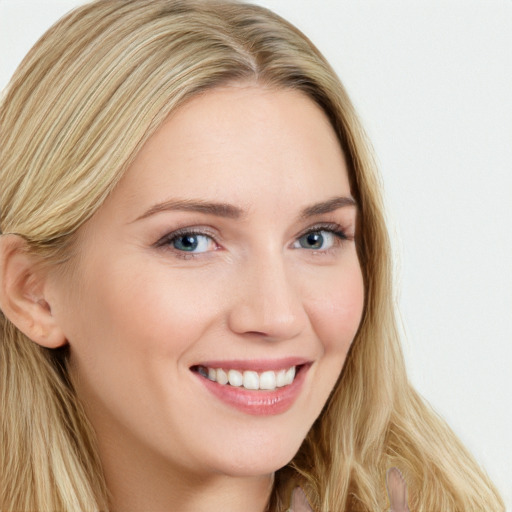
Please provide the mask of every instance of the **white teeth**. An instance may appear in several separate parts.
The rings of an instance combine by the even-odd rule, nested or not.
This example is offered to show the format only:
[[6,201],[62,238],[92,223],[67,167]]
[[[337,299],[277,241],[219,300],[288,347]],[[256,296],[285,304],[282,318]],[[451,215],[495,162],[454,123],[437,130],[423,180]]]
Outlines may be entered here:
[[292,383],[295,377],[296,370],[295,367],[292,367],[286,371],[285,378],[285,385],[288,385]]
[[243,378],[242,373],[236,370],[229,370],[228,375],[229,382],[231,386],[239,387],[242,386],[243,382]]
[[257,372],[253,371],[244,371],[243,376],[243,387],[250,390],[256,390],[260,388],[260,378]]
[[260,376],[260,389],[269,390],[274,390],[276,387],[276,375],[274,371],[264,371]]
[[286,370],[281,370],[277,372],[276,377],[276,386],[278,387],[282,387],[286,385],[286,380],[285,378],[286,374]]
[[260,373],[248,370],[242,372],[234,369],[226,370],[219,368],[216,369],[203,366],[199,366],[197,370],[202,376],[221,385],[229,384],[235,387],[243,387],[249,390],[274,390],[292,384],[296,374],[296,368],[295,366],[277,371],[265,371]]
[[228,383],[228,376],[225,371],[221,369],[217,369],[216,372],[216,382],[222,385],[224,385]]

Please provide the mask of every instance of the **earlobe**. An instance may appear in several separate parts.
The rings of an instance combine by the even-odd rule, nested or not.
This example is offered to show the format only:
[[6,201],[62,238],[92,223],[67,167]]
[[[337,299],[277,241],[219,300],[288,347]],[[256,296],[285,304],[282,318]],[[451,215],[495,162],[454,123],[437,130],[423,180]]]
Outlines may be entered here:
[[28,337],[40,345],[49,348],[56,348],[66,344],[66,339],[52,312],[51,304],[45,294],[47,287],[47,274],[38,262],[36,257],[28,253],[26,241],[16,235],[1,235],[0,240],[0,308],[6,317],[21,331]]

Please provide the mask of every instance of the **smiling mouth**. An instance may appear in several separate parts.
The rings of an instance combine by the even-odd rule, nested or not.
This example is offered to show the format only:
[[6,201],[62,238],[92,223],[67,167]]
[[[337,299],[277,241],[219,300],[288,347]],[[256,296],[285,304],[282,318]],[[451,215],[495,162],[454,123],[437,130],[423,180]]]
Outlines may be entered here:
[[306,365],[302,364],[283,369],[276,371],[269,370],[260,372],[249,370],[244,370],[220,368],[214,368],[198,365],[191,367],[192,371],[211,381],[222,385],[241,388],[248,390],[255,391],[261,390],[270,391],[285,387],[291,385],[294,381],[297,375],[302,369]]

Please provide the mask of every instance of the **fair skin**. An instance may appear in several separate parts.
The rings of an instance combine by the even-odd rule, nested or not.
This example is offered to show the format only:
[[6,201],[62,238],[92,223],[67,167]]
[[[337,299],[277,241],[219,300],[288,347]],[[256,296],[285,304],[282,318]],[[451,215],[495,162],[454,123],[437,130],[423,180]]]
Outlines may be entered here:
[[[364,299],[363,281],[354,241],[357,209],[352,198],[344,155],[329,121],[319,107],[299,91],[267,89],[250,83],[217,88],[194,98],[179,109],[150,138],[108,199],[79,231],[73,257],[66,272],[47,272],[26,296],[39,305],[38,316],[47,320],[45,329],[34,319],[23,325],[26,333],[45,346],[70,345],[70,373],[96,433],[114,511],[154,511],[201,512],[209,510],[263,512],[271,490],[273,473],[292,459],[335,385],[360,322]],[[223,395],[230,385],[212,381],[203,374],[218,367],[261,374],[295,367],[295,380],[273,390],[246,390]]]

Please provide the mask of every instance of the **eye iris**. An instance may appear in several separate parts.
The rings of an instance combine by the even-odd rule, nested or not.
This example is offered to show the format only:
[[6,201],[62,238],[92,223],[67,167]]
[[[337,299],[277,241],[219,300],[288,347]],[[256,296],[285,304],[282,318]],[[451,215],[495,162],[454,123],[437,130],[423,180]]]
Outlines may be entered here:
[[323,246],[324,240],[323,235],[319,232],[314,232],[308,234],[304,236],[302,240],[303,240],[302,247],[306,248],[319,249]]
[[199,243],[198,241],[198,237],[194,235],[183,235],[176,239],[174,243],[174,247],[179,250],[191,252],[197,249]]

